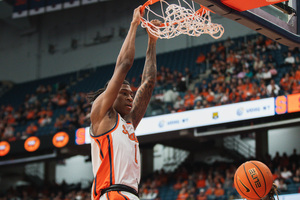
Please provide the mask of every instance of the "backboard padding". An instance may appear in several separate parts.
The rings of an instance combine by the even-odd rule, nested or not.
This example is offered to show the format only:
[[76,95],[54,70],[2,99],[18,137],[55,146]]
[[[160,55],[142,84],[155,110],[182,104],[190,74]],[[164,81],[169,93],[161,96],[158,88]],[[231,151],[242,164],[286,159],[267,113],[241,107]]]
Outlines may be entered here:
[[[194,0],[195,2],[207,7],[217,14],[230,19],[237,22],[270,38],[280,43],[290,47],[300,47],[300,30],[299,32],[300,27],[299,22],[300,14],[292,16],[288,22],[280,19],[270,14],[264,10],[260,8],[251,9],[247,11],[239,12],[225,5],[219,0]],[[298,3],[297,4],[296,10],[298,10],[300,2],[294,2],[294,4]]]

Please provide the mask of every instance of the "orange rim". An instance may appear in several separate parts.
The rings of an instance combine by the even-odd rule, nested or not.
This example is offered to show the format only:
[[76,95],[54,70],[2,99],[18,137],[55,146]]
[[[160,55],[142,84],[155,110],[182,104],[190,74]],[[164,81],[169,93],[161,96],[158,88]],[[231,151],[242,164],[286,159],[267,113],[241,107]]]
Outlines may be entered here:
[[[157,2],[161,0],[148,0],[147,2],[143,4],[140,10],[141,13],[143,13],[146,7],[150,5],[152,5]],[[200,13],[204,10],[204,13],[202,15],[203,15],[209,11],[213,13],[215,13],[206,7],[201,5],[200,4],[201,8],[194,13],[197,14],[201,15]],[[152,27],[152,24],[151,24],[143,19],[141,17],[141,21],[148,26]],[[163,23],[158,27],[166,27],[170,25],[169,23]],[[189,16],[184,19],[188,18],[192,18],[194,16],[192,15]],[[183,19],[179,22],[183,22],[185,20]],[[176,22],[172,25],[176,25],[177,24]]]

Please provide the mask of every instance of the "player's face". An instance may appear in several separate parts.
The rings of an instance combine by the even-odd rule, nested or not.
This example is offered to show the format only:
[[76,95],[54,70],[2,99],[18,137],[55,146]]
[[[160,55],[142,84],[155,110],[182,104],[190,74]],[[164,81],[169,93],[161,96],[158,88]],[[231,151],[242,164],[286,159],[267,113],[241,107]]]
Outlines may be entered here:
[[132,108],[133,97],[133,93],[129,85],[125,84],[123,84],[118,94],[117,98],[114,103],[114,107],[117,112],[121,114],[121,116],[125,116],[125,115],[129,114]]

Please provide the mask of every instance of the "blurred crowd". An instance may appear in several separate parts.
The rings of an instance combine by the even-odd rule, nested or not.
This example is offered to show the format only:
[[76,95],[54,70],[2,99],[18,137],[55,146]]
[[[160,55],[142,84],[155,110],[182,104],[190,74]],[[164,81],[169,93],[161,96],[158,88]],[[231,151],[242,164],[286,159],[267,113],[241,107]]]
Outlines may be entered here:
[[[166,172],[162,169],[146,177],[142,178],[139,188],[139,196],[141,200],[226,200],[240,197],[235,189],[234,182],[234,176],[236,169],[246,160],[238,162],[216,162],[212,164],[198,163],[184,163],[178,167],[174,172]],[[76,184],[68,184],[64,181],[60,184],[48,184],[35,186],[30,185],[11,188],[0,196],[0,200],[86,200],[91,198],[90,187],[86,188],[82,188],[80,183]],[[273,175],[274,182],[278,187],[280,194],[300,193],[300,156],[295,149],[291,155],[284,153],[281,155],[277,152],[273,158],[268,155],[261,161],[269,167]],[[255,158],[250,159],[255,160]],[[91,179],[90,186],[92,181]]]
[[[151,115],[167,113],[181,112],[187,110],[198,109],[221,105],[270,97],[274,97],[281,95],[300,93],[300,53],[298,48],[290,49],[287,51],[281,51],[282,46],[275,42],[262,36],[258,37],[240,45],[235,44],[230,38],[224,42],[220,42],[217,44],[212,44],[209,53],[200,53],[195,62],[198,67],[193,73],[187,66],[183,73],[171,69],[161,65],[158,72],[157,81],[158,81],[153,102],[152,103],[154,108]],[[278,74],[278,71],[284,69],[284,74]]]
[[[36,134],[40,130],[44,127],[49,127],[46,129],[42,129],[47,131],[47,134],[52,134],[61,131],[73,131],[80,127],[89,126],[89,120],[90,106],[87,101],[85,93],[71,93],[64,87],[55,87],[55,90],[51,85],[45,86],[40,84],[34,93],[26,95],[23,103],[16,108],[10,105],[1,105],[0,116],[0,132],[2,140],[14,141],[20,139],[25,139]],[[61,111],[54,115],[55,111]]]
[[[283,46],[275,42],[257,34],[256,38],[250,39],[246,42],[236,43],[230,38],[222,42],[212,43],[208,52],[199,54],[195,61],[196,70],[191,70],[191,67],[185,67],[183,71],[172,70],[171,66],[160,66],[157,73],[157,83],[154,93],[147,110],[146,117],[155,115],[178,112],[195,109],[198,109],[233,103],[296,93],[300,93],[300,56],[299,48],[289,49],[286,51],[282,51]],[[25,139],[31,135],[52,134],[60,130],[71,131],[81,127],[89,126],[90,122],[89,120],[90,106],[86,98],[86,94],[82,92],[77,93],[67,89],[67,85],[57,83],[53,85],[39,85],[36,90],[26,96],[22,104],[16,107],[9,105],[1,105],[0,116],[0,136],[1,140],[14,141],[18,139]],[[134,77],[130,80],[132,89],[135,93],[139,86],[139,77]],[[285,73],[279,76],[278,71],[284,67]]]

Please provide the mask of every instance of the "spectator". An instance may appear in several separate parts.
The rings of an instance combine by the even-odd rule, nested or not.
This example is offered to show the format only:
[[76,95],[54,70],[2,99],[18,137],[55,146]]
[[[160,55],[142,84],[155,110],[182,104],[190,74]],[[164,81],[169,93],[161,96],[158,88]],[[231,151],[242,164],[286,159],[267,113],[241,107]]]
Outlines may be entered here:
[[271,73],[272,77],[275,77],[277,74],[278,73],[274,65],[273,64],[269,64],[270,67],[269,72]]
[[215,93],[213,92],[211,88],[208,89],[208,94],[206,96],[206,100],[208,103],[212,103],[214,101],[215,97]]
[[205,194],[205,189],[203,188],[201,188],[199,194],[197,196],[197,200],[207,200],[207,198]]
[[272,54],[268,54],[268,56],[266,61],[269,65],[270,64],[274,66],[277,66],[277,63],[275,59]]
[[223,189],[221,184],[219,182],[216,186],[216,188],[214,192],[214,194],[216,198],[216,200],[225,200],[225,195],[224,197],[225,192],[224,189]]
[[47,88],[43,85],[42,84],[38,86],[36,90],[37,95],[38,94],[42,94],[47,92]]
[[46,125],[51,123],[51,118],[49,116],[45,115],[43,115],[43,117],[42,115],[38,121],[39,126],[42,127]]
[[292,82],[292,91],[289,93],[294,94],[300,93],[300,86],[299,81],[298,81],[294,79]]
[[299,184],[300,182],[300,166],[296,171],[296,172],[292,179],[294,183]]
[[180,105],[184,105],[184,99],[181,99],[183,98],[179,95],[178,95],[175,102],[173,106],[175,110],[177,110],[182,106]]
[[224,47],[227,49],[231,47],[233,44],[234,46],[234,42],[229,36],[224,43]]
[[294,64],[295,62],[295,57],[291,54],[293,53],[289,51],[287,54],[286,58],[284,59],[284,63],[287,64]]
[[196,183],[193,175],[191,173],[188,177],[187,184],[187,189],[189,189],[189,190],[195,187],[196,187]]
[[299,157],[300,157],[297,153],[297,149],[295,148],[294,147],[292,155],[289,157],[290,163],[297,163],[299,161]]
[[217,198],[216,197],[214,193],[215,193],[215,187],[213,185],[209,185],[207,189],[206,188],[205,196],[206,196],[208,200],[213,199]]
[[288,191],[287,190],[287,185],[284,180],[284,179],[281,178],[274,181],[276,182],[274,182],[278,187],[279,191],[284,192]]
[[176,87],[178,92],[180,93],[184,93],[187,89],[186,84],[186,78],[184,77],[183,76],[179,82]]
[[299,63],[295,73],[295,79],[298,81],[300,81],[300,65]]
[[8,124],[4,129],[4,130],[2,138],[4,140],[8,140],[14,136],[14,129],[12,125]]
[[177,112],[183,112],[187,110],[184,105],[185,104],[181,104],[179,108],[178,110],[177,108]]
[[177,200],[186,200],[188,197],[188,192],[186,188],[184,186],[180,191],[177,197]]
[[196,101],[196,103],[194,107],[194,109],[201,109],[202,108],[201,101]]
[[177,178],[177,180],[175,184],[173,185],[173,189],[176,190],[180,190],[182,188],[182,184],[180,178]]
[[195,97],[191,90],[190,89],[188,90],[187,91],[184,97],[184,105],[187,110],[189,110],[193,109],[194,105]]
[[220,54],[225,53],[225,47],[222,42],[219,42],[218,45],[217,49],[217,53]]
[[32,136],[35,135],[36,131],[37,133],[38,127],[34,124],[36,123],[30,123],[29,127],[28,125],[26,129],[26,133],[28,136]]
[[199,73],[202,74],[204,74],[206,71],[206,66],[205,59],[206,61],[206,56],[201,52],[197,57],[196,62],[195,62],[199,69]]
[[167,88],[167,90],[168,91],[164,92],[163,97],[163,102],[165,103],[165,107],[169,106],[169,105],[173,106],[174,102],[175,104],[176,98],[177,98],[179,94],[176,92],[174,90],[170,84]]
[[256,57],[254,60],[253,68],[256,72],[257,70],[262,68],[264,64],[263,60],[260,59],[260,57]]
[[196,187],[201,190],[201,189],[206,187],[206,181],[205,177],[203,173],[200,173],[198,177],[198,179],[196,183]]
[[263,80],[264,76],[263,73],[262,68],[259,68],[256,74],[255,75],[255,79],[259,82],[262,78]]
[[226,174],[224,182],[224,189],[230,189],[232,187],[234,178],[234,174],[230,172],[232,171],[228,170],[230,169],[226,169]]
[[269,70],[266,66],[265,64],[262,69],[263,79],[267,81],[271,80],[272,76],[271,72]]
[[192,73],[191,73],[189,68],[187,67],[185,67],[185,72],[186,86],[187,88],[189,86],[193,79],[193,77]]
[[276,84],[274,80],[273,79],[269,82],[271,83],[267,86],[267,95],[269,96],[273,96],[275,97],[279,95],[280,87]]
[[293,175],[290,170],[286,167],[283,167],[283,170],[280,175],[281,175],[281,177],[285,182],[290,183]]
[[281,78],[280,83],[279,83],[281,88],[285,91],[288,92],[292,83],[290,80],[289,73],[285,73],[285,76]]

